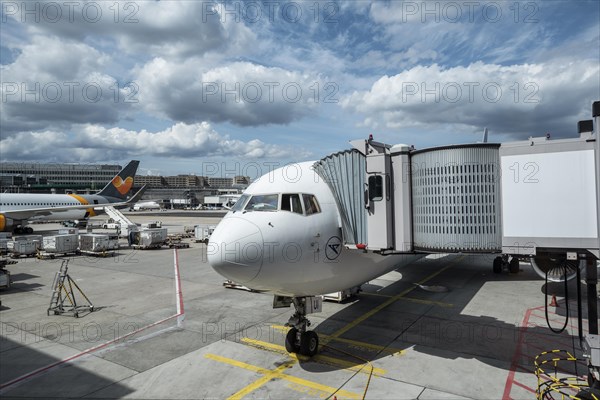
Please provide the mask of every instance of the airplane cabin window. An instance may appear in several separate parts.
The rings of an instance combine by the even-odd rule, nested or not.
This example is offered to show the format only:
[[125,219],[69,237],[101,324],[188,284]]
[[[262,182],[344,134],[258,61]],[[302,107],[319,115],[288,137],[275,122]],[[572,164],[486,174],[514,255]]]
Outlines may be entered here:
[[266,195],[253,195],[248,202],[244,209],[246,211],[277,211],[278,207],[278,194],[270,194]]
[[299,194],[282,194],[281,210],[286,211],[295,212],[293,213],[303,214],[300,198]]
[[304,206],[305,206],[306,214],[307,215],[315,214],[321,212],[320,207],[315,196],[313,195],[307,194],[303,194]]

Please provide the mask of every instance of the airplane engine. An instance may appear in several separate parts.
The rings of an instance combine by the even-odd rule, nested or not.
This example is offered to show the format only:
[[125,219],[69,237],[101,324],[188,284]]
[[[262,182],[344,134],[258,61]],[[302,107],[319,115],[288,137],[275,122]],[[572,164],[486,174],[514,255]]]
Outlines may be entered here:
[[585,260],[567,260],[566,255],[564,254],[543,254],[531,258],[531,264],[534,270],[541,278],[545,279],[547,273],[548,281],[553,282],[563,282],[565,279],[570,280],[576,277],[577,272],[577,268],[581,269],[585,268]]
[[0,232],[12,232],[13,228],[13,227],[17,225],[16,221],[7,217],[6,217],[2,214],[0,214]]

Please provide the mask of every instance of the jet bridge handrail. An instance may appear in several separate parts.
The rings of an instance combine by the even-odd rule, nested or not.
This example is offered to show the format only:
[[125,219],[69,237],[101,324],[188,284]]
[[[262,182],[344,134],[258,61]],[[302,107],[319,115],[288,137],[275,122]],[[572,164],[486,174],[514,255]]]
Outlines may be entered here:
[[354,244],[367,243],[367,221],[365,209],[365,179],[366,163],[365,156],[357,150],[353,149],[332,154],[316,162],[313,167],[322,179],[327,183],[333,194],[340,212],[343,241],[347,244]]

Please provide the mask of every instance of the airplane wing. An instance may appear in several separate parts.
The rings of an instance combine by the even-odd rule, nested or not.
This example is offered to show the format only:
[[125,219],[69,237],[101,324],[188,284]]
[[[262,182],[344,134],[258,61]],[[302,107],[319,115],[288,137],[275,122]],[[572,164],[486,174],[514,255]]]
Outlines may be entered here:
[[8,218],[16,220],[25,220],[33,218],[37,216],[46,216],[57,212],[82,209],[88,209],[92,208],[96,210],[109,206],[117,207],[121,206],[125,206],[136,203],[142,196],[146,189],[146,185],[143,185],[131,198],[126,201],[121,202],[100,204],[95,205],[89,204],[85,204],[69,206],[62,206],[26,209],[2,211],[2,215]]

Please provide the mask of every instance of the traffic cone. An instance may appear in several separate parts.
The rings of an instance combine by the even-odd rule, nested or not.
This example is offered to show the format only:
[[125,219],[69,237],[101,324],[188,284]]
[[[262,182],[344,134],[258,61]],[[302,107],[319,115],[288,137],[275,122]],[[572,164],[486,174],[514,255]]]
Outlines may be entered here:
[[555,295],[552,295],[551,303],[548,305],[555,307],[560,307],[558,303]]

